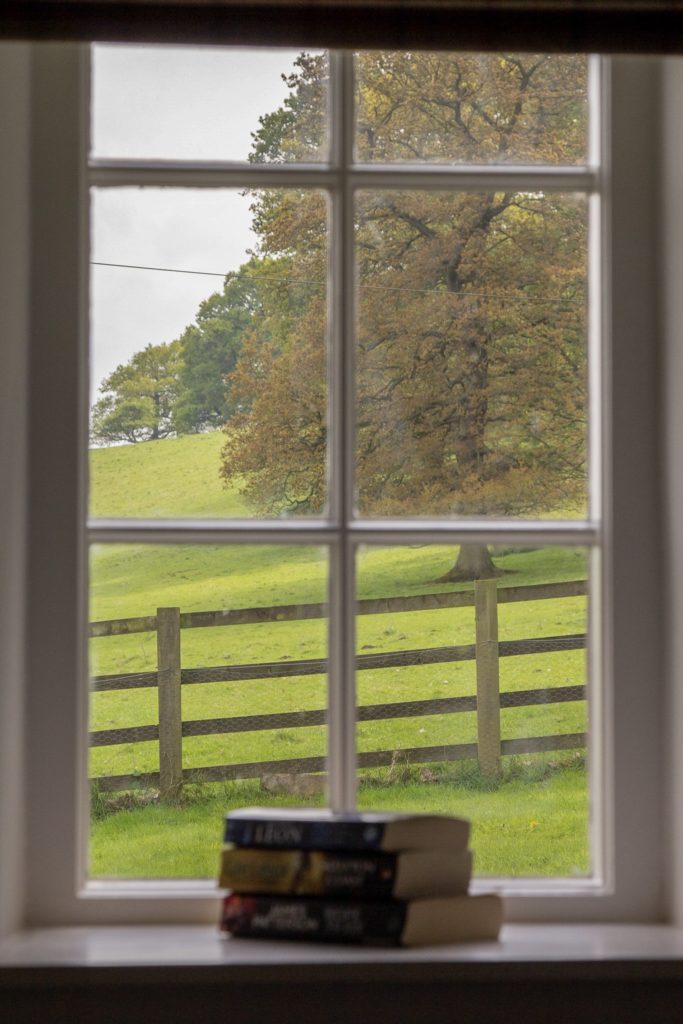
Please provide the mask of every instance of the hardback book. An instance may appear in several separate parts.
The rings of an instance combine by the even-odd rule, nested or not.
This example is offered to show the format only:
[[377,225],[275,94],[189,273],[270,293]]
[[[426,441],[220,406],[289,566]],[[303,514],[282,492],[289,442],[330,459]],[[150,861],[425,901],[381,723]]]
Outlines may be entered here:
[[296,849],[265,849],[230,846],[222,850],[219,886],[244,893],[350,896],[363,899],[393,897],[406,899],[420,897],[465,894],[471,875],[472,855],[468,849],[456,851],[404,851],[400,853],[308,850]]
[[380,812],[341,814],[319,809],[276,809],[253,807],[233,811],[226,815],[224,841],[238,846],[319,850],[382,850],[392,852],[414,849],[462,850],[467,847],[470,828],[468,820],[444,815],[421,815]]
[[396,945],[407,946],[445,944],[493,940],[497,939],[503,919],[502,899],[496,894],[471,896],[465,895],[432,899],[375,901],[256,895],[229,894],[224,898],[221,925],[222,930],[236,937],[303,940],[374,945]]

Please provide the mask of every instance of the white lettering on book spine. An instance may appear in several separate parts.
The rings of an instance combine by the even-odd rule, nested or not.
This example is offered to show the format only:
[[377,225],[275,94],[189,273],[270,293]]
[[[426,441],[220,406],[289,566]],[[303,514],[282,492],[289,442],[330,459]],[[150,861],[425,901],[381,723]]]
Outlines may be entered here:
[[258,844],[288,846],[296,846],[302,841],[302,829],[295,824],[283,822],[266,822],[255,826],[254,833],[254,841]]
[[309,916],[305,905],[288,904],[282,905],[276,905],[271,906],[263,912],[254,914],[251,921],[253,929],[263,929],[269,931],[298,932],[315,932],[319,930],[319,921]]
[[324,917],[326,928],[331,934],[349,936],[361,935],[364,930],[363,916],[357,907],[332,906],[324,908]]

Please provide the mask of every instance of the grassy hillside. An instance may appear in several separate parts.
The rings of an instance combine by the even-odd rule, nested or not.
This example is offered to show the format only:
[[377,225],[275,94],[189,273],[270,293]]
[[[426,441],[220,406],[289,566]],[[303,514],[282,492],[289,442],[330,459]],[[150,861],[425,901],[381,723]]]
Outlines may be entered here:
[[[165,600],[191,611],[208,607],[268,605],[322,600],[325,586],[324,551],[308,547],[286,548],[274,545],[238,547],[129,546],[119,545],[95,548],[92,559],[92,619],[148,614]],[[224,488],[219,476],[219,456],[223,435],[219,432],[91,451],[90,512],[95,517],[196,517],[201,518],[248,517],[250,513],[239,493]],[[458,551],[453,547],[437,545],[365,550],[359,569],[359,597],[366,598],[467,588],[469,584],[445,585],[434,581],[450,567]],[[585,558],[582,550],[554,549],[529,553],[511,550],[497,557],[497,563],[505,572],[499,586],[575,579],[585,576]]]
[[[326,599],[326,551],[311,546],[229,545],[98,545],[91,551],[91,620],[154,614],[158,606],[179,606],[182,611],[317,602]],[[480,865],[513,873],[568,873],[587,863],[585,774],[574,770],[564,782],[552,771],[547,778],[537,765],[561,762],[535,757],[524,761],[528,786],[517,777],[505,786],[511,805],[484,792],[466,793],[453,775],[409,779],[388,787],[374,776],[361,792],[362,805],[457,811],[459,804],[480,803],[481,837]],[[96,516],[243,516],[249,513],[238,494],[224,490],[218,475],[221,434],[208,434],[91,452],[91,510]],[[182,664],[187,667],[325,657],[327,624],[321,620],[294,622],[189,630],[182,633]],[[323,708],[327,701],[325,676],[184,686],[183,717],[187,720]],[[451,564],[457,552],[452,546],[367,548],[358,559],[360,597],[418,594],[459,588],[434,582]],[[325,754],[326,730],[323,726],[256,731],[185,739],[182,753],[186,768]],[[474,619],[471,608],[365,616],[358,621],[358,649],[363,653],[473,643]],[[104,818],[93,829],[93,869],[96,874],[161,874],[171,871],[165,861],[148,855],[159,848],[162,811],[153,807]],[[357,676],[358,699],[362,705],[475,693],[474,663],[462,663],[364,671]],[[359,723],[358,749],[379,750],[476,741],[476,715],[469,713]],[[586,625],[586,599],[576,598],[500,606],[501,639],[583,632]],[[585,554],[577,549],[550,548],[497,553],[501,587],[582,578],[586,571]],[[584,654],[578,651],[501,659],[501,689],[512,690],[585,682]],[[91,702],[91,728],[103,729],[156,723],[158,714],[156,688],[94,693]],[[96,675],[154,669],[156,662],[156,634],[138,634],[91,640],[91,672]],[[587,721],[583,702],[512,709],[503,713],[504,737],[583,731]],[[151,771],[158,767],[158,744],[151,742],[94,748],[91,754],[91,776]],[[184,820],[194,822],[192,850],[171,868],[174,874],[206,873],[205,836],[217,806],[203,804]],[[513,841],[507,827],[510,821],[535,821],[534,802],[541,806],[551,847],[540,849],[535,825]],[[229,799],[239,804],[241,791],[253,803],[256,781],[231,787]],[[511,861],[510,849],[523,839],[519,854]],[[261,803],[275,799],[259,790]],[[568,833],[579,839],[567,847]]]
[[220,449],[225,438],[221,431],[109,448],[92,449],[90,453],[90,515],[102,517],[240,517],[249,513],[236,492],[224,489],[218,474]]

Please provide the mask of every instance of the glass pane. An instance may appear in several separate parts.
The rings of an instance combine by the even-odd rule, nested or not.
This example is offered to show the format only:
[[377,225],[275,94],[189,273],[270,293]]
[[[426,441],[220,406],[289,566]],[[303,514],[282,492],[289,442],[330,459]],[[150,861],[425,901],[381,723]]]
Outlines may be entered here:
[[571,165],[585,162],[587,146],[587,57],[580,55],[501,54],[400,52],[368,52],[357,56],[356,152],[359,162],[380,162],[502,164],[506,163]]
[[357,429],[357,506],[362,516],[472,516],[583,519],[587,508],[587,290],[586,199],[582,196],[539,193],[361,192],[357,208],[358,302]]
[[205,160],[265,163],[325,161],[328,147],[327,108],[328,66],[326,53],[279,49],[219,48],[180,46],[100,45],[93,46],[92,153],[94,158]]
[[[587,550],[549,547],[489,549],[472,545],[458,549],[445,546],[362,548],[358,555],[359,608],[357,636],[359,807],[461,815],[471,820],[475,871],[478,876],[549,877],[590,876],[592,869],[586,749],[587,711]],[[488,562],[491,579],[471,581],[474,562]],[[455,585],[444,581],[453,576],[471,576]],[[387,597],[396,607],[387,611]]]
[[327,554],[322,548],[303,546],[96,545],[91,550],[90,660],[91,796],[90,871],[92,877],[216,877],[224,812],[243,805],[322,804],[325,800],[327,735],[326,624]]
[[323,192],[286,189],[259,190],[93,189],[93,254],[91,316],[91,515],[103,517],[261,517],[323,514],[326,502],[326,265],[327,203]]

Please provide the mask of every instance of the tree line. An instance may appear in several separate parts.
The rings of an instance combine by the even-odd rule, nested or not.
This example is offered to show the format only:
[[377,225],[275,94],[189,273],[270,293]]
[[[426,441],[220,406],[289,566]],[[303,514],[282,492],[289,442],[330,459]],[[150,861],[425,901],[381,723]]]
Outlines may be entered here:
[[93,406],[91,420],[91,439],[96,444],[134,443],[220,428],[232,416],[229,376],[235,369],[242,344],[243,335],[255,314],[258,301],[253,277],[258,268],[255,261],[226,276],[222,291],[212,295],[200,304],[195,320],[178,339],[167,343],[149,344],[123,365],[119,365],[100,385],[100,397]]

